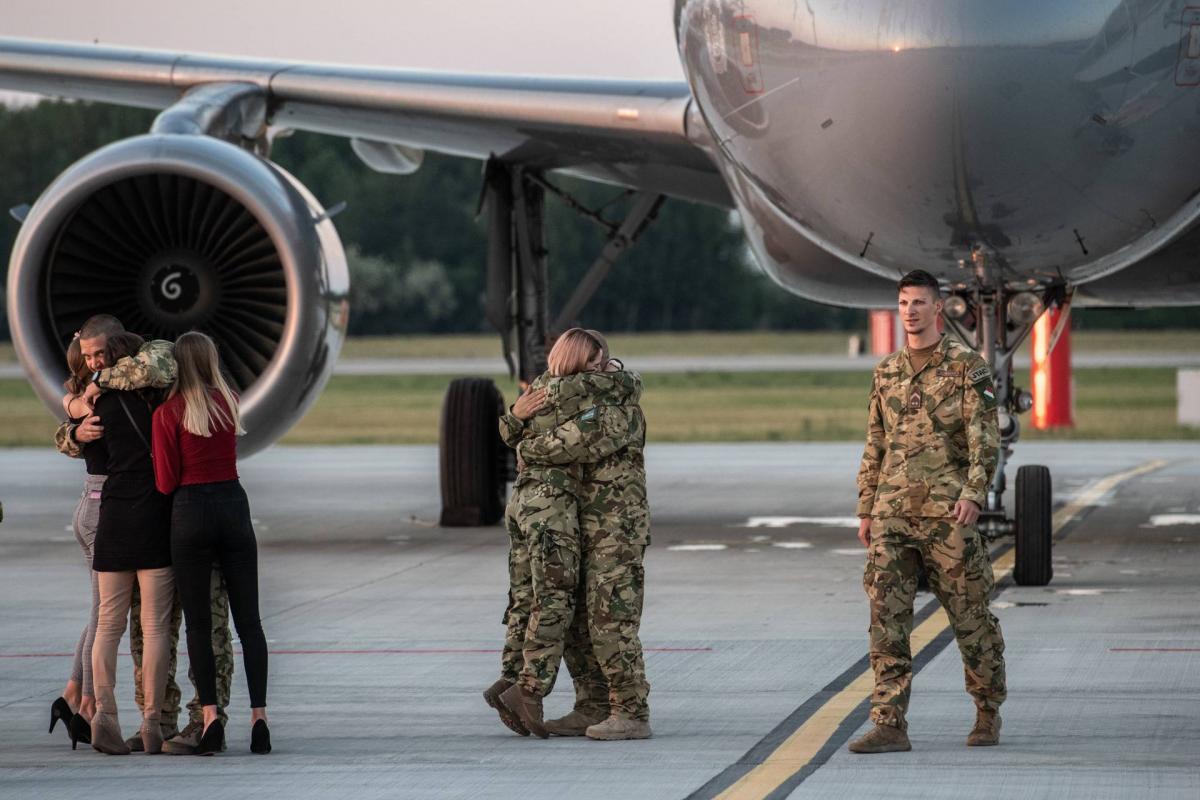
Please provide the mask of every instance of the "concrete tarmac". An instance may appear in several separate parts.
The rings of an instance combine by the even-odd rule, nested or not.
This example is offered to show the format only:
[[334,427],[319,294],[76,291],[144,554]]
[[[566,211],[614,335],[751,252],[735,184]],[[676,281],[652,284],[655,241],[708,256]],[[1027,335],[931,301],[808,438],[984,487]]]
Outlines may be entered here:
[[[810,797],[1197,798],[1200,794],[1200,682],[1200,448],[1193,443],[1102,443],[1020,444],[1016,464],[1044,462],[1054,469],[1056,505],[1079,512],[1064,524],[1054,550],[1055,578],[1049,587],[1002,586],[993,604],[1006,636],[1010,692],[1000,748],[965,748],[963,741],[973,719],[955,646],[941,634],[920,651],[910,714],[911,753],[855,757],[844,743],[867,726],[854,682],[867,648],[862,552],[853,535],[854,474],[861,448],[852,444],[658,445],[648,451],[654,542],[648,554],[644,625],[654,738],[638,742],[521,739],[502,727],[479,693],[497,677],[506,581],[503,529],[439,529],[436,451],[425,447],[272,448],[241,466],[260,542],[261,609],[271,650],[269,707],[275,752],[263,758],[248,753],[247,690],[238,664],[226,753],[214,758],[105,756],[85,747],[73,753],[61,728],[47,736],[48,706],[60,694],[87,609],[87,585],[79,549],[69,528],[83,467],[48,450],[0,450],[0,704],[0,798],[243,797],[269,792],[292,798],[680,798],[689,796]],[[118,681],[123,729],[136,730],[129,659],[122,656]],[[571,705],[566,675],[546,704],[553,717]],[[853,701],[846,715],[831,711],[847,691]],[[752,773],[771,779],[734,786],[735,777]],[[190,695],[183,652],[179,681]]]

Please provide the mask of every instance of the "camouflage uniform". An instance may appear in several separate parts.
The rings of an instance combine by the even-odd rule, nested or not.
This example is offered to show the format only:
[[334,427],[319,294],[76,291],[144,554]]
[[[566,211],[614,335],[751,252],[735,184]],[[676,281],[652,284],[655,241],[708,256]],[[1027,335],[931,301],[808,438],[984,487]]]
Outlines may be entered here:
[[582,582],[581,591],[588,615],[577,614],[569,633],[566,659],[576,687],[576,709],[587,712],[598,710],[629,719],[648,720],[648,685],[638,633],[644,597],[643,554],[649,543],[649,519],[644,462],[645,420],[638,403],[643,389],[639,375],[629,371],[574,375],[583,383],[591,400],[586,411],[547,432],[524,439],[516,450],[528,469],[582,466],[579,517]]
[[986,547],[976,527],[956,524],[953,507],[960,498],[984,506],[999,447],[995,394],[990,369],[976,353],[944,336],[925,367],[915,373],[907,349],[887,357],[874,370],[867,441],[858,476],[858,517],[872,517],[870,547],[863,581],[871,606],[870,659],[875,676],[871,718],[876,723],[906,729],[905,717],[911,688],[912,662],[910,644],[918,566],[923,563],[932,588],[949,617],[962,656],[967,689],[980,709],[996,710],[1006,697],[1003,638],[998,621],[987,607],[994,580]]
[[[177,378],[177,367],[173,353],[173,343],[165,340],[150,340],[143,344],[136,355],[123,357],[112,366],[98,372],[94,381],[102,388],[118,390],[161,389],[171,386]],[[213,646],[216,661],[218,717],[227,722],[226,707],[229,701],[233,670],[232,635],[229,626],[229,602],[223,572],[214,564],[212,592]],[[160,721],[167,729],[177,724],[182,692],[176,681],[178,645],[182,620],[182,607],[177,592],[172,607],[167,681]],[[135,583],[131,600],[130,636],[131,650],[134,663],[135,700],[140,710],[143,702],[142,677],[143,640],[140,619],[140,594]],[[73,457],[82,457],[82,447],[74,440],[72,423],[64,422],[55,433],[56,445],[60,452]],[[198,697],[195,693],[188,705],[190,721],[202,722],[202,713]],[[195,685],[192,669],[189,665],[189,679]]]
[[[517,477],[505,514],[505,523],[510,539],[509,562],[509,602],[505,612],[506,636],[502,659],[502,678],[513,683],[519,682],[529,651],[535,676],[527,682],[526,688],[542,697],[552,689],[573,609],[579,569],[579,503],[581,466],[552,467],[527,465]],[[516,447],[524,437],[546,433],[579,411],[585,398],[580,382],[551,377],[547,372],[530,385],[530,391],[546,388],[546,400],[540,412],[525,422],[506,412],[500,419],[500,436],[511,447]]]

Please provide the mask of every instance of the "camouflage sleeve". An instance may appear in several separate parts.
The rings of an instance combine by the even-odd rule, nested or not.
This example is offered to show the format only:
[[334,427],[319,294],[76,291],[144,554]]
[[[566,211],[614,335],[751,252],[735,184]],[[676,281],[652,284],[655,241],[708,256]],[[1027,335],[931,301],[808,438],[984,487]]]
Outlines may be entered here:
[[881,402],[877,386],[877,378],[873,378],[869,402],[869,414],[866,442],[857,478],[859,496],[855,514],[861,518],[870,516],[874,505],[880,470],[886,446],[886,436],[883,423]]
[[499,419],[499,429],[500,435],[505,444],[511,448],[515,448],[521,440],[525,427],[525,422],[517,418],[513,415],[510,407]]
[[177,367],[173,352],[173,343],[163,340],[154,340],[144,343],[135,357],[122,357],[111,367],[99,371],[95,382],[104,389],[129,390],[148,388],[165,388],[170,386],[176,381]]
[[990,368],[980,358],[968,372],[962,405],[967,437],[968,457],[968,473],[960,499],[970,500],[981,508],[985,507],[987,494],[998,459],[999,439],[996,396]]
[[74,438],[73,434],[77,425],[68,421],[64,421],[57,429],[54,436],[56,448],[58,452],[73,458],[82,458],[82,446]]
[[643,429],[641,413],[637,406],[594,406],[574,418],[558,426],[551,431],[522,441],[516,450],[524,463],[555,465],[578,463],[596,463],[621,450],[638,439]]

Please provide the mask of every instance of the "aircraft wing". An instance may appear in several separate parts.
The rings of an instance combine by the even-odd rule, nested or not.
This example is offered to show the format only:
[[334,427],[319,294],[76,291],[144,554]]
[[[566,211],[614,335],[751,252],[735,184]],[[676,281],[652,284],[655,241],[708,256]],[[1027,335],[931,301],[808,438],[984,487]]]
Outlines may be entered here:
[[733,205],[709,152],[707,132],[695,116],[685,82],[577,79],[437,73],[340,65],[328,65],[0,38],[0,88],[155,109],[167,108],[196,86],[214,83],[248,83],[262,87],[268,93],[269,121],[273,128],[303,130],[480,159],[493,157],[543,170],[562,170],[582,177],[723,206]]

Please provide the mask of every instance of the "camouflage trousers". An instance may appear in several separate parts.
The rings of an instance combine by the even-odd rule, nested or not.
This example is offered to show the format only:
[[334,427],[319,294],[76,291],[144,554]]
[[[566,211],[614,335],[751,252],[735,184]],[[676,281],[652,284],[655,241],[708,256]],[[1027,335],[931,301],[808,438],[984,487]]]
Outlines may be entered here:
[[[229,599],[223,572],[214,564],[211,588],[211,602],[213,649],[216,660],[218,715],[223,724],[229,722],[226,710],[229,703],[234,666],[233,640],[229,626]],[[178,648],[183,616],[181,600],[176,590],[171,613],[169,653],[166,687],[160,719],[162,726],[177,727],[182,693],[176,680]],[[135,701],[139,709],[143,707],[142,668],[143,642],[140,618],[140,595],[135,581],[132,595],[130,627],[131,652],[134,664]],[[187,706],[190,722],[203,723],[202,708],[195,687],[194,672],[189,664],[188,677],[195,691]]]
[[946,613],[960,649],[964,668],[966,689],[980,709],[996,710],[1006,698],[1004,641],[998,620],[987,607],[993,587],[993,574],[987,550],[975,526],[961,526],[946,518],[881,518],[872,521],[870,546],[863,582],[870,604],[870,661],[875,677],[871,714],[872,722],[906,729],[906,714],[911,691],[912,659],[910,644],[919,565],[924,565],[930,585]]
[[634,719],[648,719],[648,685],[638,632],[644,596],[643,544],[629,544],[630,537],[589,522],[590,514],[582,514],[586,530],[581,532],[573,494],[542,485],[515,490],[505,515],[510,540],[509,563],[510,589],[505,619],[506,639],[502,657],[502,677],[542,697],[551,693],[561,661],[565,661],[575,686],[575,709],[592,716],[614,715]]
[[506,645],[502,660],[502,669],[506,677],[541,697],[549,694],[553,687],[573,620],[578,591],[580,558],[578,503],[574,493],[539,482],[532,482],[515,488],[506,512],[506,524],[510,537],[510,601],[506,616]]

